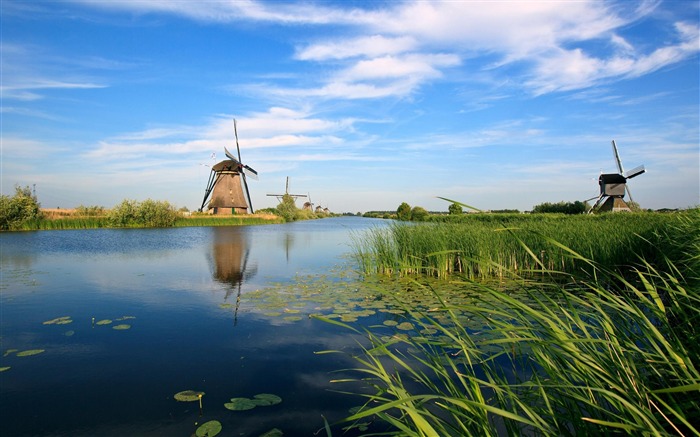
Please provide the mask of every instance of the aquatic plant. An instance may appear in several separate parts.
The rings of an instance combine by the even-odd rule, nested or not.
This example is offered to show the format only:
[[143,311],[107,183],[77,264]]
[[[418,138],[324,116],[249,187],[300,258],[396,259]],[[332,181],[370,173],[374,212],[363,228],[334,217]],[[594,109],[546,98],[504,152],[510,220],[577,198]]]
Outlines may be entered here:
[[345,420],[353,427],[364,421],[380,419],[394,427],[394,435],[426,436],[431,435],[600,435],[620,432],[649,435],[700,435],[700,370],[696,367],[700,360],[700,297],[697,292],[700,275],[700,234],[695,211],[668,227],[653,230],[668,239],[664,244],[678,248],[673,260],[662,252],[652,255],[653,263],[643,257],[634,259],[635,267],[618,268],[597,262],[552,239],[546,240],[587,268],[569,275],[543,266],[536,250],[519,241],[543,275],[536,281],[523,279],[519,271],[503,269],[510,283],[475,281],[464,275],[454,284],[478,290],[473,299],[451,300],[437,287],[427,286],[415,279],[407,279],[424,294],[432,294],[441,304],[426,311],[402,293],[386,292],[383,297],[397,301],[416,328],[410,335],[384,335],[375,328],[362,331],[330,318],[324,320],[364,334],[368,340],[361,355],[355,357],[360,377],[340,380],[372,389],[356,391],[365,401],[360,409]]
[[683,220],[688,220],[700,227],[698,209],[675,214],[647,213],[567,216],[563,215],[471,214],[461,223],[429,223],[411,224],[395,223],[386,228],[375,228],[366,233],[353,235],[354,256],[362,271],[367,274],[380,273],[390,275],[431,275],[444,278],[456,273],[472,279],[505,276],[510,271],[540,273],[549,270],[572,272],[591,269],[585,261],[571,254],[567,249],[609,267],[629,266],[641,256],[653,263],[659,260],[659,254],[670,246],[663,232]]
[[211,421],[206,422],[199,426],[195,432],[196,437],[213,437],[219,434],[222,430],[222,425],[219,421],[213,420],[209,420]]

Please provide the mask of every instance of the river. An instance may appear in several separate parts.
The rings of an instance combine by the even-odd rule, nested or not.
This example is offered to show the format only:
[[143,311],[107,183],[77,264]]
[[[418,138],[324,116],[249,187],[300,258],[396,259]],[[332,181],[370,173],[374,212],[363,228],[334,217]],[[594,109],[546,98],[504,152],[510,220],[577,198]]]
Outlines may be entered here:
[[[0,384],[1,435],[16,436],[190,436],[203,421],[218,420],[223,426],[222,435],[259,436],[277,427],[286,436],[326,435],[324,418],[331,424],[344,417],[361,399],[335,392],[330,380],[340,377],[334,371],[355,365],[343,355],[319,355],[314,352],[330,349],[353,351],[358,339],[348,330],[308,317],[319,308],[312,298],[297,299],[288,291],[315,277],[331,282],[355,268],[348,256],[352,235],[373,227],[386,226],[386,221],[353,217],[341,217],[279,225],[158,229],[110,229],[0,233],[0,321],[2,350]],[[241,411],[231,411],[223,406],[235,397],[251,397],[265,393],[281,397],[282,403]],[[186,390],[203,391],[202,402],[176,402],[174,394]],[[338,425],[332,425],[334,436],[343,433]]]

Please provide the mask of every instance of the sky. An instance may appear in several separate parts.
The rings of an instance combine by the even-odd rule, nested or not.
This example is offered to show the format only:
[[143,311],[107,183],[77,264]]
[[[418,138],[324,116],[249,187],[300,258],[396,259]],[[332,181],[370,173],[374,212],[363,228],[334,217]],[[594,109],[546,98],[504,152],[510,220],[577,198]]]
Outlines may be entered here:
[[289,176],[289,193],[309,195],[312,203],[339,213],[397,209],[402,202],[432,211],[447,211],[449,198],[484,210],[515,209],[526,211],[543,202],[582,201],[599,195],[598,175],[618,172],[610,142],[615,139],[625,171],[644,164],[648,172],[628,181],[633,200],[645,208],[686,208],[700,205],[700,2],[694,0],[642,1],[288,1],[222,0],[212,1],[116,0],[4,0],[0,1],[1,193],[12,196],[16,185],[34,188],[42,207],[113,206],[124,200],[160,200],[195,211],[201,206],[211,166],[225,157],[223,149],[236,150],[233,122],[236,118],[242,161],[259,172],[259,180],[248,180],[254,210],[275,206]]

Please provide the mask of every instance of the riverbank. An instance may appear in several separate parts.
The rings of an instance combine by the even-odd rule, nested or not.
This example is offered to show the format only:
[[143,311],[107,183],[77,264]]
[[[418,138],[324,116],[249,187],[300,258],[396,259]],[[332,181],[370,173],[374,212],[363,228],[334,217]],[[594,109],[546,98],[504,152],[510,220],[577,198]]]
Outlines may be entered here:
[[[93,215],[80,214],[77,209],[41,209],[42,217],[37,219],[27,221],[18,229],[23,231],[32,230],[52,230],[112,228],[117,227],[112,224],[107,214]],[[286,222],[282,217],[272,214],[258,214],[222,216],[206,214],[189,214],[179,213],[172,227],[209,226],[231,226],[277,224]],[[146,227],[144,226],[132,225],[127,227]]]

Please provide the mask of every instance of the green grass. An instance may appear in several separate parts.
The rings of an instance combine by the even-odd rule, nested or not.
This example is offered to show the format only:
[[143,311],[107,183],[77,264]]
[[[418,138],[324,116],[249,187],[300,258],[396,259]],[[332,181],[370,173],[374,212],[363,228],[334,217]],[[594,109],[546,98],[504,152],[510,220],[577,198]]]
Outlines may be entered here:
[[700,226],[698,209],[676,214],[646,213],[564,216],[566,215],[476,214],[467,216],[458,223],[424,223],[416,224],[394,223],[387,229],[375,229],[368,234],[354,237],[355,257],[366,274],[378,273],[407,275],[422,274],[444,277],[457,273],[472,279],[501,276],[511,271],[522,272],[548,270],[571,272],[590,268],[579,258],[572,255],[571,251],[610,267],[621,267],[635,262],[638,256],[654,259],[667,244],[663,236],[664,230],[680,220],[690,218]]
[[[622,433],[636,435],[700,435],[700,370],[697,366],[700,361],[700,229],[697,210],[678,216],[661,229],[652,227],[649,235],[662,244],[651,262],[628,251],[629,265],[622,270],[581,255],[550,238],[544,240],[587,267],[568,274],[540,267],[543,277],[524,279],[518,271],[503,269],[508,283],[475,281],[463,275],[450,281],[467,289],[475,298],[452,300],[438,286],[428,286],[418,279],[408,279],[421,293],[433,295],[441,303],[427,311],[418,308],[410,295],[382,286],[375,290],[405,309],[407,321],[417,328],[408,334],[381,335],[385,327],[375,327],[362,331],[336,321],[324,319],[367,336],[362,354],[355,356],[357,377],[340,380],[365,387],[354,392],[364,400],[362,409],[346,419],[349,427],[380,419],[396,430],[388,435],[417,436],[475,435],[605,435]],[[504,233],[535,259],[538,253],[518,239],[518,234]]]
[[[24,222],[18,230],[55,230],[78,229],[111,228],[115,227],[106,216],[97,217],[93,216],[74,216],[55,219],[36,219]],[[181,217],[176,220],[173,226],[178,227],[203,226],[224,226],[257,225],[279,223],[285,222],[280,218],[266,218],[251,216],[242,216],[228,216],[224,217],[210,216],[203,216]],[[133,224],[128,227],[144,227],[137,224]]]

